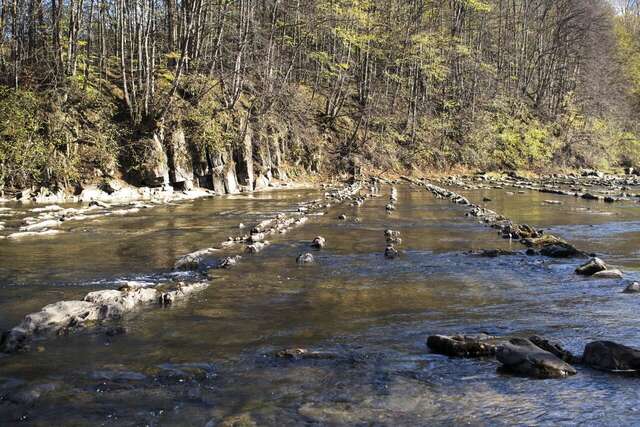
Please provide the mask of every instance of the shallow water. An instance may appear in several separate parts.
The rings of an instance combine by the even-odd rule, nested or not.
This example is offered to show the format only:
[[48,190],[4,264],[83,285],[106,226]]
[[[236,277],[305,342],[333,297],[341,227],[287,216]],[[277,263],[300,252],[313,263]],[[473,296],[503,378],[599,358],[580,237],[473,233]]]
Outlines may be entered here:
[[[424,189],[399,186],[398,208],[391,216],[385,213],[386,196],[368,201],[360,208],[339,206],[284,236],[258,255],[247,257],[234,269],[213,272],[212,286],[190,300],[167,309],[144,309],[124,320],[128,334],[109,338],[97,331],[39,341],[40,351],[0,358],[0,417],[2,424],[65,425],[244,425],[342,424],[357,425],[459,425],[575,425],[631,425],[637,423],[640,386],[637,379],[612,376],[583,368],[570,379],[537,381],[500,375],[492,361],[451,359],[429,353],[424,342],[429,334],[484,332],[528,336],[535,333],[556,340],[578,354],[588,341],[605,338],[640,347],[637,325],[638,296],[622,294],[623,284],[615,280],[595,281],[572,274],[578,260],[558,260],[522,255],[486,258],[469,255],[466,251],[499,248],[523,251],[518,243],[501,239],[494,230],[464,217],[465,208],[434,198]],[[266,216],[322,194],[317,190],[290,190],[230,198],[218,198],[150,209],[131,216],[79,223],[60,236],[16,242],[0,241],[0,327],[4,330],[19,322],[24,315],[54,301],[80,297],[92,290],[113,287],[117,279],[146,278],[168,272],[177,256],[213,245],[238,232],[238,223],[254,224]],[[476,190],[464,192],[473,202],[491,198],[485,205],[516,220],[545,228],[623,268],[628,279],[639,278],[640,205],[628,202],[613,205],[535,192],[507,195],[505,190]],[[318,360],[284,360],[273,357],[275,350],[300,346],[334,354],[335,358]],[[388,227],[402,231],[401,258],[393,260],[384,259],[384,231]],[[294,260],[317,234],[325,237],[329,245],[321,251],[313,251],[317,263],[299,267]],[[563,205],[544,205],[549,198],[563,201]],[[341,212],[350,218],[344,222],[335,220]]]

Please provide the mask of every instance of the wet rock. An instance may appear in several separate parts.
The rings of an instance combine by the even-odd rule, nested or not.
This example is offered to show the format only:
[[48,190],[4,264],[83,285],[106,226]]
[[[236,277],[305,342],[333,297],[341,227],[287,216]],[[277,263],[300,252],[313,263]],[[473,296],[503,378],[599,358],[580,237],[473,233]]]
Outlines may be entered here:
[[40,312],[27,315],[19,325],[4,333],[0,345],[0,351],[7,353],[11,353],[21,351],[28,350],[29,341],[32,336],[38,334],[61,334],[72,328],[80,328],[84,326],[88,323],[98,321],[101,317],[99,305],[90,302],[82,301],[62,301],[45,306]]
[[321,236],[316,236],[311,243],[311,247],[318,249],[321,249],[325,247],[326,243],[326,242],[325,238]]
[[103,382],[114,382],[118,383],[127,382],[136,382],[145,381],[147,378],[147,376],[141,373],[132,371],[120,370],[99,370],[91,373],[89,376],[91,379]]
[[275,353],[275,357],[279,358],[288,359],[298,360],[307,359],[332,359],[336,357],[336,355],[332,353],[327,352],[313,351],[303,348],[292,348],[279,351]]
[[543,204],[554,205],[562,205],[563,203],[563,202],[556,200],[544,200]]
[[483,197],[483,202],[491,202],[492,200],[492,199],[487,197]]
[[210,285],[207,283],[192,283],[188,284],[182,283],[178,283],[175,289],[168,291],[162,292],[159,300],[163,306],[167,306],[171,305],[177,301],[183,300],[187,298],[193,294],[201,291],[207,288]]
[[569,244],[565,242],[566,243],[557,243],[545,245],[539,252],[541,255],[553,258],[569,258],[573,257],[582,256],[583,254],[581,251],[577,250],[574,246]]
[[478,335],[467,336],[459,335],[453,336],[433,335],[428,337],[427,341],[427,345],[433,353],[445,355],[451,357],[462,357],[466,358],[485,357],[489,357],[495,355],[496,347],[493,343],[488,342],[488,340],[494,338],[487,335],[482,334]]
[[478,252],[470,252],[469,254],[477,256],[491,258],[495,258],[501,256],[507,256],[520,255],[520,253],[516,251],[511,251],[499,249],[490,249],[488,250],[482,250]]
[[90,207],[96,207],[104,209],[110,208],[110,205],[104,202],[97,200],[91,200],[88,205]]
[[310,253],[304,253],[302,254],[301,254],[297,257],[296,262],[301,265],[313,263],[315,261],[314,256]]
[[180,270],[184,271],[193,270],[197,270],[201,267],[203,262],[207,256],[218,251],[217,249],[213,248],[208,248],[196,251],[181,257],[175,262],[174,266],[174,270]]
[[246,246],[245,252],[249,254],[253,254],[258,253],[264,249],[268,244],[269,242],[264,241],[266,242],[257,242],[253,244],[249,245]]
[[497,360],[503,364],[502,368],[507,372],[532,378],[542,379],[555,378],[564,378],[577,373],[573,367],[551,353],[540,348],[527,339],[517,338],[513,338],[507,343],[498,346],[496,353]]
[[556,258],[568,258],[572,257],[583,256],[584,254],[572,245],[561,239],[555,236],[546,234],[537,238],[530,238],[522,239],[521,242],[528,247],[539,249],[541,255]]
[[584,364],[596,369],[611,372],[628,373],[638,373],[640,370],[640,350],[636,349],[609,341],[595,341],[586,345],[583,357]]
[[180,364],[166,363],[159,366],[160,371],[158,375],[159,379],[165,381],[175,381],[179,382],[190,381],[202,381],[214,375],[215,373],[215,365],[208,363],[184,363]]
[[630,283],[623,291],[623,293],[633,294],[638,293],[640,293],[640,283],[638,282],[632,282],[634,283]]
[[57,227],[61,225],[61,221],[52,219],[33,224],[21,227],[19,231],[26,232],[35,232],[44,230]]
[[569,351],[564,349],[560,344],[552,342],[539,336],[533,336],[528,339],[538,347],[554,355],[564,361],[570,364],[577,364],[581,363],[581,358],[574,355]]
[[592,278],[601,279],[622,279],[624,276],[621,270],[617,269],[609,269],[601,271],[595,273],[591,276]]
[[347,216],[344,214],[342,214],[338,216],[337,219],[343,221],[347,219]]
[[235,255],[237,256],[226,257],[219,261],[218,266],[217,264],[216,268],[221,269],[226,269],[230,268],[234,266],[240,261],[241,257],[240,255]]
[[396,208],[395,204],[391,203],[390,203],[386,205],[385,208],[387,212],[391,212],[396,210]]
[[385,258],[390,259],[394,259],[398,257],[399,255],[399,253],[397,249],[395,249],[393,245],[388,245],[385,249],[384,254]]
[[597,273],[602,271],[607,270],[607,266],[604,261],[596,257],[591,259],[577,268],[576,268],[575,272],[580,275],[591,276]]
[[261,233],[257,233],[251,234],[248,240],[251,243],[255,243],[264,241],[265,237],[265,233],[259,232]]
[[526,224],[509,224],[501,228],[503,237],[518,239],[538,238],[542,235],[538,230]]
[[149,304],[157,302],[159,295],[157,290],[153,288],[146,288],[143,287],[139,288],[120,290],[106,290],[91,292],[85,296],[84,301],[98,305],[100,308],[100,316],[97,320],[108,320],[121,318],[124,313],[132,311],[136,307],[145,304]]
[[62,233],[60,230],[44,230],[46,231],[34,232],[20,232],[12,233],[7,236],[8,239],[18,239],[34,237],[44,237],[56,235]]
[[127,328],[123,326],[111,326],[106,328],[104,332],[106,336],[111,337],[126,335],[128,332]]
[[586,193],[582,195],[581,198],[587,200],[603,200],[603,196],[595,195],[590,193]]
[[58,389],[60,385],[53,383],[49,383],[45,384],[40,384],[32,386],[29,386],[20,390],[15,393],[8,396],[8,400],[16,404],[25,405],[32,405],[36,403],[41,397]]

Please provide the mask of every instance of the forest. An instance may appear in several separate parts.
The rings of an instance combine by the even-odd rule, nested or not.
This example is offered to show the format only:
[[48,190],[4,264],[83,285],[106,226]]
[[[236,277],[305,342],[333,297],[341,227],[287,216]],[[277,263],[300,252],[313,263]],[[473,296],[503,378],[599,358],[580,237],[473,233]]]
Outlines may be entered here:
[[215,169],[216,157],[237,149],[251,129],[252,144],[277,139],[290,175],[313,173],[324,177],[337,173],[377,174],[395,171],[422,173],[455,170],[572,170],[582,168],[611,169],[640,166],[640,4],[635,0],[247,0],[0,0],[0,186],[7,191],[31,186],[64,187],[113,176],[144,182],[142,171],[159,146],[169,151],[174,130],[181,129],[196,169]]

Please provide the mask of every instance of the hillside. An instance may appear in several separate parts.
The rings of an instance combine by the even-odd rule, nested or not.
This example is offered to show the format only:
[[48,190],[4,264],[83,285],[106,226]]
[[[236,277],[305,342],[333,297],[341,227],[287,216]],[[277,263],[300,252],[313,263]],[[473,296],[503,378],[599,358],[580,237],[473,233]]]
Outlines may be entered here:
[[31,1],[2,3],[0,25],[0,182],[5,192],[28,187],[73,188],[111,178],[122,178],[136,185],[212,188],[225,191],[269,185],[270,180],[294,176],[320,176],[441,171],[456,168],[491,170],[554,170],[586,167],[604,169],[640,166],[638,112],[640,96],[640,7],[632,1],[617,9],[604,0],[460,0],[448,1],[402,0],[224,1],[72,0],[47,4]]

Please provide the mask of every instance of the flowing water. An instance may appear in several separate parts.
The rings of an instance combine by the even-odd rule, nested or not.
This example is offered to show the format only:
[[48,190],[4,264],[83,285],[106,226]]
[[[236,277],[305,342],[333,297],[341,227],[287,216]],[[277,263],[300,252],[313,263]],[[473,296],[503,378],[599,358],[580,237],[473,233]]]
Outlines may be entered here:
[[[499,374],[493,361],[453,359],[429,353],[424,342],[429,334],[476,333],[528,336],[535,333],[556,340],[578,354],[593,339],[609,339],[640,348],[637,319],[639,296],[623,294],[621,281],[579,278],[572,272],[580,260],[557,260],[521,254],[487,259],[466,253],[472,250],[501,248],[523,251],[519,243],[501,239],[496,231],[464,217],[465,208],[433,197],[425,189],[399,186],[398,210],[386,215],[387,196],[369,200],[361,207],[336,206],[284,236],[257,255],[245,257],[235,268],[210,273],[211,287],[187,301],[167,309],[143,309],[123,321],[128,334],[112,337],[96,331],[40,340],[36,351],[0,357],[0,425],[302,425],[503,425],[634,425],[639,419],[640,384],[637,378],[619,377],[580,367],[576,376],[563,380],[532,380]],[[204,200],[146,210],[134,215],[76,223],[59,236],[19,241],[0,240],[0,329],[10,329],[26,314],[57,300],[82,298],[88,291],[115,287],[119,279],[151,280],[170,271],[177,256],[210,246],[237,232],[240,221],[248,225],[321,194],[320,190],[289,190],[261,194]],[[625,271],[627,280],[639,278],[640,206],[630,201],[614,205],[557,196],[562,205],[544,205],[550,195],[534,192],[508,194],[503,190],[461,191],[472,200],[493,199],[485,205],[519,222],[531,223],[566,238],[581,249],[594,252]],[[279,349],[302,347],[331,354],[332,358],[292,360],[273,357]],[[316,263],[299,267],[294,260],[317,234],[327,238],[327,248],[315,252]],[[401,258],[389,261],[383,257],[386,228],[402,231]],[[346,221],[335,220],[343,212],[349,217]]]

